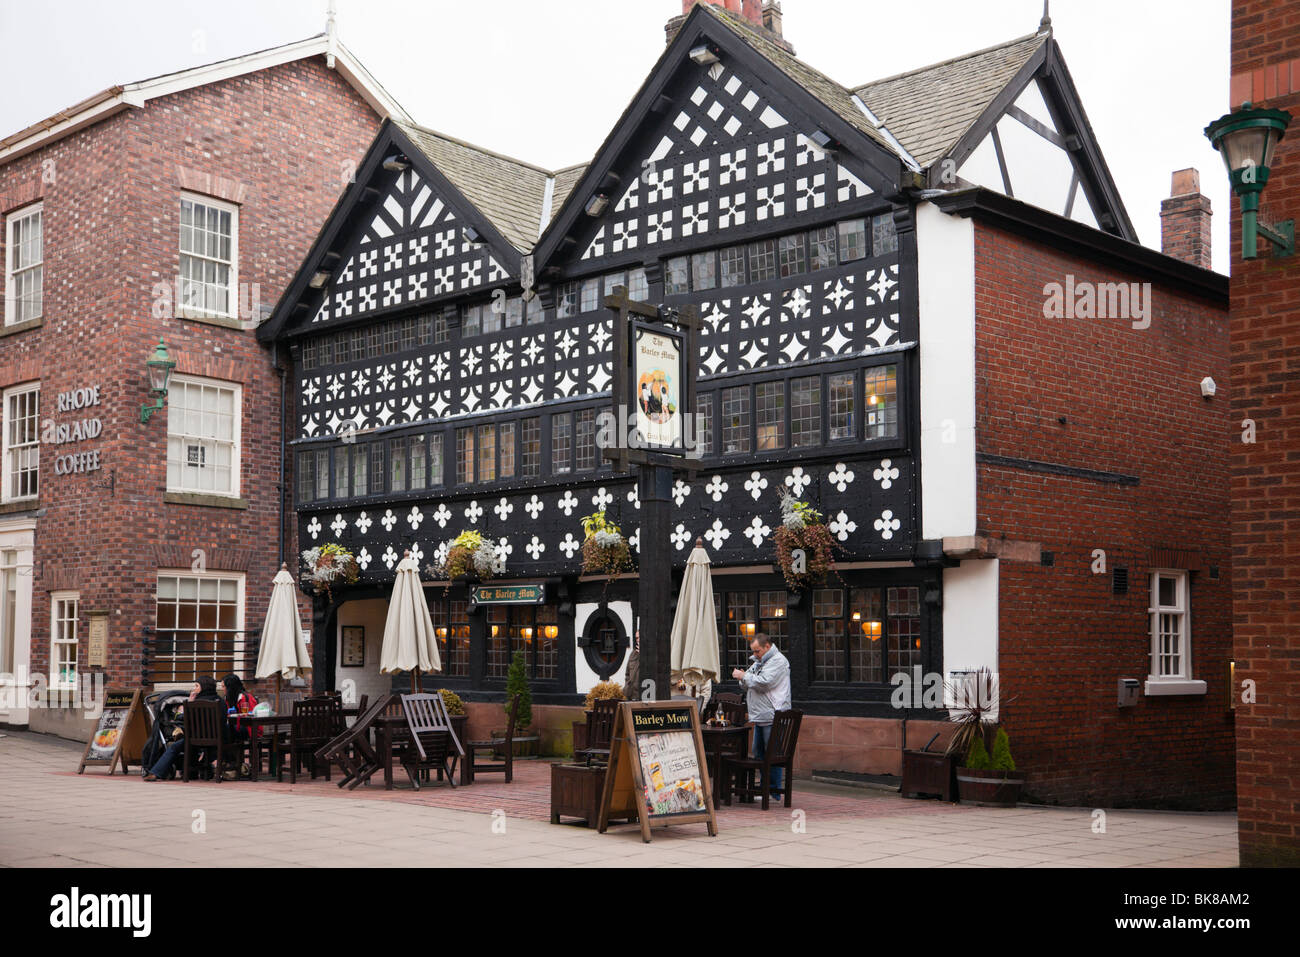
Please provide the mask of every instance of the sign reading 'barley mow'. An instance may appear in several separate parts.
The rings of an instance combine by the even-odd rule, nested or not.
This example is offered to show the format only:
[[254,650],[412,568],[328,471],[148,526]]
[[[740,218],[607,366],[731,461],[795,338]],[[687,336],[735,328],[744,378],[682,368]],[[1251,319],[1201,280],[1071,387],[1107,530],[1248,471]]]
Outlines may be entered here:
[[[97,414],[77,416],[60,422],[48,417],[42,424],[42,443],[54,446],[67,446],[97,439],[102,435],[103,423]],[[71,450],[57,454],[54,461],[55,475],[71,475],[96,471],[102,468],[101,451],[96,448]],[[96,385],[76,388],[58,393],[56,401],[56,412],[65,416],[96,409],[101,403],[100,387]]]
[[705,823],[711,836],[717,836],[716,820],[697,707],[673,702],[622,702],[615,722],[597,829],[604,834],[612,818],[629,817],[635,811],[640,823],[643,841],[649,842],[652,828],[674,824]]
[[486,585],[475,586],[471,591],[470,600],[471,606],[484,605],[516,605],[520,604],[539,605],[545,603],[545,583],[534,584]]

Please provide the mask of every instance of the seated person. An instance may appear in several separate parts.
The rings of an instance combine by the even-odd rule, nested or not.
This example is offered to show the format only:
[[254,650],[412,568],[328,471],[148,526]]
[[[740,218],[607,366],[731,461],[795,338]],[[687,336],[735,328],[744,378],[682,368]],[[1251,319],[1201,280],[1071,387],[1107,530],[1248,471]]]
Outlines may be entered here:
[[[173,732],[173,739],[157,762],[149,770],[143,779],[149,782],[156,781],[165,776],[173,767],[184,747],[183,725]],[[220,701],[215,680],[209,676],[203,676],[198,679],[191,689],[189,701]]]

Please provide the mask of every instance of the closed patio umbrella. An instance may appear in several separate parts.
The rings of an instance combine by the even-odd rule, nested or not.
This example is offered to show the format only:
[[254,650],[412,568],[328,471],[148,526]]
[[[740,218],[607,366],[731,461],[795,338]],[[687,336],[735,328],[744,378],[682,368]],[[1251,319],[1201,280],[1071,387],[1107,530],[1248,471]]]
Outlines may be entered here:
[[683,682],[688,686],[698,689],[719,678],[719,642],[711,581],[710,560],[702,540],[698,539],[688,559],[671,632],[671,676],[674,683]]
[[255,675],[259,680],[276,675],[276,709],[279,713],[282,678],[296,678],[311,670],[312,666],[298,612],[296,600],[296,582],[284,563],[274,578],[272,592],[262,633]]
[[412,672],[412,691],[416,688],[418,672],[441,671],[441,662],[433,626],[419,577],[417,564],[408,550],[398,566],[392,595],[390,599],[380,656],[380,672],[387,674],[408,671]]

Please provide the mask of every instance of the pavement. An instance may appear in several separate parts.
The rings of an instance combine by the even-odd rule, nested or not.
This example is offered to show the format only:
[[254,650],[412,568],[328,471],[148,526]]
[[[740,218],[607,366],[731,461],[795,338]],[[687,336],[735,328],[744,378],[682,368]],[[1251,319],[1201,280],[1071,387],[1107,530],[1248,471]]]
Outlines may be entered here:
[[1042,807],[995,809],[904,799],[891,792],[797,781],[791,809],[739,805],[719,810],[717,838],[697,824],[655,830],[652,844],[643,844],[636,826],[614,826],[604,835],[580,826],[549,824],[549,765],[543,761],[519,761],[509,786],[497,774],[464,788],[426,787],[415,793],[404,780],[391,792],[376,783],[348,793],[322,780],[207,783],[143,782],[138,773],[108,775],[101,767],[75,773],[83,746],[49,736],[8,732],[0,740],[0,867],[284,866],[641,867],[1237,867],[1237,821],[1232,813],[1182,813]]

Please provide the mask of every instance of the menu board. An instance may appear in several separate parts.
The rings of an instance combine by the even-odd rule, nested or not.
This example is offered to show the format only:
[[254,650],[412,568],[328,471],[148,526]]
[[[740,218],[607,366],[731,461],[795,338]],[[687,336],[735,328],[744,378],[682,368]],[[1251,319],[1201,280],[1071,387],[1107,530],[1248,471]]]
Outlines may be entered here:
[[102,710],[95,728],[87,744],[77,772],[82,773],[87,765],[108,765],[110,775],[119,763],[124,774],[129,772],[129,763],[139,763],[147,731],[141,707],[141,691],[106,690]]
[[675,702],[623,702],[617,713],[597,829],[604,834],[611,818],[638,815],[644,841],[649,842],[652,827],[699,822],[707,823],[710,836],[717,833],[711,788],[700,730],[698,711],[694,705]]
[[698,813],[705,810],[702,780],[704,776],[696,751],[691,722],[694,707],[633,712],[633,728],[642,775],[644,797],[647,813],[657,817]]

